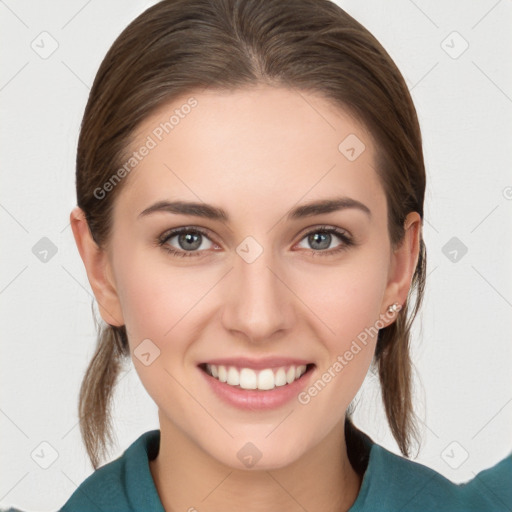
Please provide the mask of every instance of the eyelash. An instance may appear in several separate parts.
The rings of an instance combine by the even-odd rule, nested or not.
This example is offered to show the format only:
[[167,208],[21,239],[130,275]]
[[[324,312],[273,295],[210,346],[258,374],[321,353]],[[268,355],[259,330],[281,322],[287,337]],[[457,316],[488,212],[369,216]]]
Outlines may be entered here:
[[[335,249],[325,250],[309,250],[313,256],[332,256],[346,250],[353,246],[357,245],[351,237],[347,235],[345,231],[327,226],[321,226],[304,234],[301,240],[313,234],[320,233],[325,233],[334,234],[340,238],[343,243]],[[157,238],[156,244],[173,256],[180,257],[200,256],[202,251],[181,251],[166,245],[167,241],[177,235],[184,233],[189,233],[200,234],[210,239],[206,232],[199,228],[184,227],[167,231]]]

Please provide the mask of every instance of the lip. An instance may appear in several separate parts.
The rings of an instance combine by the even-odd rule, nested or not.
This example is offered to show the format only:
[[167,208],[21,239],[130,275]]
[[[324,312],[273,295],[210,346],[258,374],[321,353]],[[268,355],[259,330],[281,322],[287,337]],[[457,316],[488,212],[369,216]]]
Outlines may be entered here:
[[270,357],[255,359],[243,357],[237,358],[222,358],[212,359],[201,363],[197,366],[203,366],[207,364],[230,366],[238,368],[250,368],[255,370],[269,368],[278,368],[284,366],[292,366],[309,365],[313,364],[312,362],[307,360],[287,357]]
[[[204,364],[198,365],[198,369],[203,376],[210,388],[220,400],[229,405],[242,410],[258,411],[276,409],[297,398],[298,394],[309,384],[312,375],[316,366],[311,363],[307,364],[307,371],[301,377],[290,384],[277,387],[271,390],[247,390],[231,386],[226,383],[221,382],[204,371]],[[242,361],[239,359],[218,359],[217,361]],[[293,361],[292,365],[301,360],[291,359],[286,359],[285,361]],[[211,360],[207,364],[226,364],[224,363],[216,363]],[[266,359],[264,364],[268,365],[270,360]],[[263,360],[257,362],[263,364]],[[269,366],[261,366],[265,368],[269,368]],[[272,361],[278,361],[276,358]],[[256,362],[252,359],[252,363]]]

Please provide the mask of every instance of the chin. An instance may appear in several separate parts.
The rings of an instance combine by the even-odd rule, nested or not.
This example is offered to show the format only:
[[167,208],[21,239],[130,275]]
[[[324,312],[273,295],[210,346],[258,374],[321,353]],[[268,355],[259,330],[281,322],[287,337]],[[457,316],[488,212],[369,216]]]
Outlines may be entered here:
[[[275,470],[287,467],[297,461],[305,452],[304,448],[305,444],[303,440],[289,436],[286,437],[288,443],[284,444],[282,439],[277,436],[272,440],[272,435],[268,436],[269,429],[265,429],[265,432],[258,436],[244,436],[237,439],[230,440],[229,444],[224,443],[220,451],[214,450],[208,450],[211,456],[223,464],[229,467],[237,470],[256,471]],[[300,446],[301,448],[300,453],[296,448]]]

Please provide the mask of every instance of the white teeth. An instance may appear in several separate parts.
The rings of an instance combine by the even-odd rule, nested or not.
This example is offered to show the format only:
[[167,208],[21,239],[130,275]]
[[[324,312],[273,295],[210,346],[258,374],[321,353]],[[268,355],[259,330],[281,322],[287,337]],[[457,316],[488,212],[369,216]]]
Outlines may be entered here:
[[260,371],[258,375],[258,389],[263,390],[269,390],[275,388],[275,380],[273,372],[271,369],[265,369]]
[[[240,387],[244,389],[257,389],[257,375],[255,371],[251,369],[247,368],[243,368],[240,372],[240,376],[239,381]],[[230,368],[234,371],[238,373],[238,370],[235,368]]]
[[234,368],[230,367],[227,372],[227,383],[230,385],[235,386],[240,384],[240,375],[238,371]]
[[286,379],[286,373],[284,369],[285,368],[279,368],[275,374],[275,385],[278,386],[282,386],[287,384]]
[[221,382],[226,382],[227,380],[227,371],[225,367],[223,366],[219,366],[218,369],[218,380]]
[[248,368],[239,369],[232,366],[227,367],[223,365],[214,365],[206,364],[206,372],[220,381],[232,386],[238,386],[243,389],[252,390],[256,389],[263,390],[271,390],[279,386],[290,384],[302,376],[306,371],[306,365],[283,367],[276,369],[267,368],[256,372],[255,370]]

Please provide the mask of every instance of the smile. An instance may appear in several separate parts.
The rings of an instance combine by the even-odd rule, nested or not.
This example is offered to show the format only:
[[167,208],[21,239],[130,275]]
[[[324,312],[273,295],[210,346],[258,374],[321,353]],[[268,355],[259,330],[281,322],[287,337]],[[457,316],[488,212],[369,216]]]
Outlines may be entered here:
[[251,390],[271,390],[275,388],[288,385],[299,379],[312,365],[294,365],[284,366],[277,368],[264,368],[257,371],[251,368],[230,366],[211,364],[205,364],[200,366],[206,373],[221,382],[240,389]]

